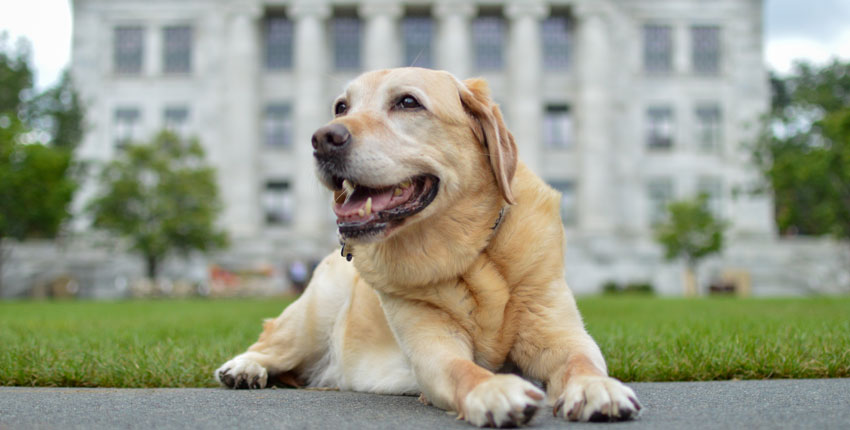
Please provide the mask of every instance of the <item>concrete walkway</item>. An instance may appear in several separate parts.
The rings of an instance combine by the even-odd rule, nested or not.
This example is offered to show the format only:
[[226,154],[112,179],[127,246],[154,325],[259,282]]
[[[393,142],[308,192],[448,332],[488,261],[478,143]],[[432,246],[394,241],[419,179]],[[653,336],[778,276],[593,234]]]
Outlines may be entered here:
[[[222,389],[95,389],[0,387],[0,429],[56,428],[105,429],[110,428],[171,429],[195,428],[212,429],[364,429],[368,428],[399,429],[474,428],[438,409],[420,404],[415,397],[369,395],[360,393],[296,390],[235,391]],[[612,424],[575,424],[553,418],[549,408],[539,412],[529,427],[535,429],[621,429],[759,429],[850,429],[850,379],[815,380],[736,381],[697,383],[631,383],[646,409],[638,421]]]

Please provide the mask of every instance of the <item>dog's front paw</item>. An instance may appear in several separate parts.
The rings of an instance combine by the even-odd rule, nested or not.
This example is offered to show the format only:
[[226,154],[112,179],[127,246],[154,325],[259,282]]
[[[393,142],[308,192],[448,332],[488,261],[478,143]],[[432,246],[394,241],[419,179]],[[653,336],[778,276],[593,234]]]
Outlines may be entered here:
[[515,427],[528,423],[540,407],[544,405],[545,394],[534,385],[515,375],[505,374],[494,375],[494,376],[478,385],[466,395],[463,405],[463,418],[476,426],[505,427]]
[[641,406],[633,390],[614,378],[595,376],[576,376],[569,381],[564,392],[557,401],[553,410],[554,415],[573,421],[623,421],[635,418],[640,414]]
[[251,358],[251,353],[247,352],[236,357],[227,362],[214,372],[215,379],[225,387],[237,389],[258,389],[266,387],[268,376],[267,370],[255,360]]

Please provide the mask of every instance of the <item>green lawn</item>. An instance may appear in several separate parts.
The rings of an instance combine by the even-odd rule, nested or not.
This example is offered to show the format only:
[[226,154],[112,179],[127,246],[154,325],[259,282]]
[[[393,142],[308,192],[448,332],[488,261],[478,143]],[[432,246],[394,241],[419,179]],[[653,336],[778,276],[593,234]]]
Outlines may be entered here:
[[578,302],[588,329],[600,345],[613,375],[625,381],[673,381],[786,378],[821,378],[850,377],[850,297],[804,299],[715,299],[589,298]]
[[[262,319],[278,315],[289,300],[281,299],[252,300],[91,302],[0,302],[0,385],[132,387],[215,387],[211,374],[217,366],[252,343],[259,333]],[[786,299],[757,300],[715,299],[690,300],[631,297],[592,297],[578,301],[588,327],[600,345],[608,361],[612,375],[626,381],[662,381],[730,379],[850,377],[850,298]]]
[[279,315],[289,300],[267,299],[261,300],[82,302],[0,302],[0,385],[112,387],[194,387],[217,386],[212,376],[214,370],[227,359],[247,348],[260,335],[262,319]]

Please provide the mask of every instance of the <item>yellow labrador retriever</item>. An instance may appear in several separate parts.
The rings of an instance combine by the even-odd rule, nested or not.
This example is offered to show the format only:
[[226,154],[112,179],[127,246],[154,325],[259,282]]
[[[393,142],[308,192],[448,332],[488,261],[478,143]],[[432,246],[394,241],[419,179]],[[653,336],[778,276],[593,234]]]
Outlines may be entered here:
[[[631,389],[607,375],[606,364],[597,345],[584,329],[575,301],[563,277],[564,237],[559,212],[559,195],[518,161],[516,145],[483,80],[460,81],[448,73],[413,67],[369,72],[352,82],[333,105],[335,119],[315,133],[312,141],[319,180],[333,191],[343,257],[334,252],[320,264],[304,294],[276,319],[267,321],[257,343],[216,370],[215,379],[230,388],[261,388],[277,383],[378,393],[417,394],[435,406],[452,411],[476,426],[515,426],[527,423],[547,399],[557,417],[581,421],[629,420],[637,416],[641,407]],[[521,375],[497,372],[506,369],[518,370]],[[528,380],[542,382],[546,393]]]

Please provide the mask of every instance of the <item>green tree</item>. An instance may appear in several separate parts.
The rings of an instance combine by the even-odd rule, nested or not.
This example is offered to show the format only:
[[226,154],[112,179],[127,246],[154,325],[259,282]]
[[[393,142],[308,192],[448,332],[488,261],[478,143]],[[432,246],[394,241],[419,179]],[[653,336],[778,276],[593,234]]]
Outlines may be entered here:
[[72,150],[76,148],[84,137],[84,112],[79,95],[73,85],[69,70],[65,69],[61,75],[59,80],[54,86],[35,96],[32,100],[28,101],[25,113],[26,118],[33,128],[46,132],[52,146]]
[[26,39],[19,39],[14,50],[9,46],[7,33],[0,33],[0,112],[14,113],[30,130],[47,133],[45,139],[51,146],[73,150],[82,140],[84,133],[84,111],[79,95],[74,87],[69,71],[65,69],[56,84],[40,93],[34,88],[34,76],[30,61],[30,45]]
[[15,50],[10,47],[7,33],[3,32],[0,35],[0,112],[19,114],[23,106],[23,101],[28,98],[33,86],[33,74],[30,64],[30,48],[28,42],[24,39],[19,39]]
[[707,205],[707,198],[704,194],[696,198],[672,202],[667,206],[667,219],[655,226],[655,239],[665,249],[665,258],[669,260],[682,259],[686,264],[685,295],[696,295],[698,291],[696,276],[699,262],[709,255],[721,252],[724,245],[724,234],[728,226],[726,222],[715,217]]
[[77,184],[66,175],[72,160],[68,151],[51,147],[40,143],[21,143],[29,131],[13,113],[0,113],[0,274],[2,274],[2,265],[6,252],[2,246],[6,238],[21,240],[34,237],[43,238],[54,238],[62,223],[68,217],[68,206]]
[[[58,233],[63,221],[69,216],[68,207],[77,185],[71,176],[72,168],[71,150],[82,137],[82,109],[67,74],[59,84],[40,95],[34,96],[33,73],[30,64],[30,49],[26,39],[19,39],[15,51],[8,46],[8,35],[0,32],[0,280],[2,276],[2,265],[8,252],[4,246],[7,239],[52,238]],[[50,125],[49,129],[39,129],[38,124]]]
[[850,238],[850,63],[836,62],[818,69],[806,63],[797,64],[792,75],[782,78],[773,76],[771,81],[773,92],[772,109],[763,132],[755,148],[755,159],[768,185],[761,191],[772,192],[775,200],[775,214],[778,227],[783,234],[831,235],[845,239]]
[[194,250],[206,251],[225,246],[227,242],[226,234],[215,227],[215,221],[221,210],[214,169],[205,165],[203,149],[196,139],[186,140],[166,130],[157,134],[149,144],[128,144],[116,159],[105,166],[100,176],[101,190],[88,207],[94,218],[94,225],[128,239],[133,249],[144,257],[148,276],[155,279],[160,261],[174,251],[185,256]]

